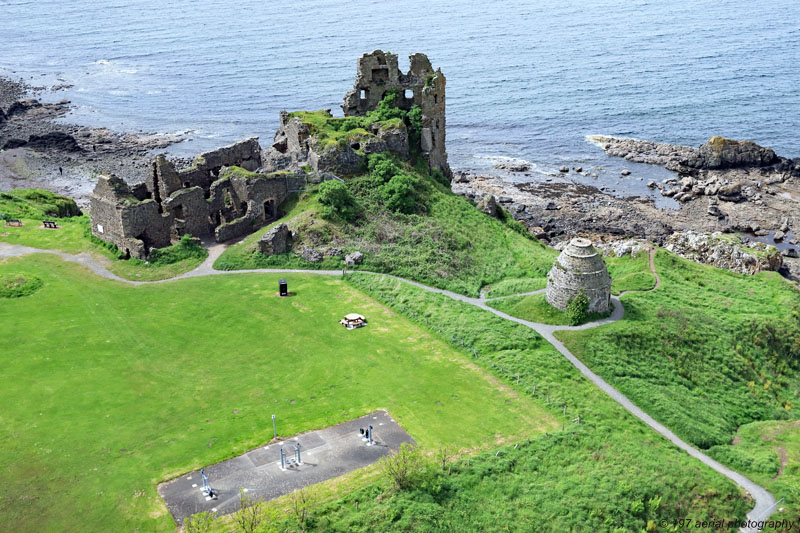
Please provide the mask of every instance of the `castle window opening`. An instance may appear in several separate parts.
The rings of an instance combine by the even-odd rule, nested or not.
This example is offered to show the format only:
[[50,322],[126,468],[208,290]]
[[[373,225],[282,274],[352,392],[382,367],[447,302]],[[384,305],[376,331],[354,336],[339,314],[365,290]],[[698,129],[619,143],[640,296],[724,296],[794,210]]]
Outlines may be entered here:
[[365,89],[361,89],[360,92],[360,99],[362,100],[366,100],[367,98],[367,92]]
[[239,211],[243,214],[247,212],[247,202],[240,202]]
[[226,189],[223,194],[223,196],[224,202],[226,207],[230,207],[232,206],[232,202],[231,198],[230,191]]
[[183,187],[186,188],[190,188],[191,186],[190,182],[189,181],[185,181],[183,184]]
[[404,98],[408,100],[409,100],[413,99],[414,95],[412,90],[411,89],[407,89],[405,90],[404,91]]
[[372,70],[372,80],[381,83],[387,81],[389,77],[387,68],[378,68]]
[[437,104],[438,102],[438,95],[436,94],[434,94],[434,104]]
[[184,218],[183,207],[182,205],[178,205],[173,209],[173,213],[176,219],[182,219]]
[[356,142],[351,144],[351,148],[354,150],[358,150],[362,147],[360,147],[360,143]]

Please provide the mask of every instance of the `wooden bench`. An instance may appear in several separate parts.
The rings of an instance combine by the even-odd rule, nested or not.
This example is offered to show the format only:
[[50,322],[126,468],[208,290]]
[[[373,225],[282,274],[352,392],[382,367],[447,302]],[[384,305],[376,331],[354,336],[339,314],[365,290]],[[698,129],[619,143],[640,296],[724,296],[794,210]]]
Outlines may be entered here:
[[6,221],[6,225],[9,226],[18,227],[22,227],[23,225],[22,221],[17,219],[10,219]]
[[50,221],[44,220],[43,223],[44,228],[53,229],[58,229],[59,227],[55,221]]

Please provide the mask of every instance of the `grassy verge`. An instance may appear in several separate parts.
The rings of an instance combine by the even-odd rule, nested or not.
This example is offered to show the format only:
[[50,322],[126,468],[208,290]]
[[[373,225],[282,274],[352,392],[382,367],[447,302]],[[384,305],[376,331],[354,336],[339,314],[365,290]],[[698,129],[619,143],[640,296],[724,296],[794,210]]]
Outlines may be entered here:
[[542,278],[516,278],[506,279],[490,285],[484,288],[486,298],[493,298],[507,296],[541,289],[545,288],[547,281],[543,276]]
[[[272,439],[271,414],[278,414],[280,435],[292,435],[357,417],[385,407],[426,450],[447,442],[466,449],[494,446],[507,439],[518,441],[553,429],[558,422],[543,403],[499,384],[486,370],[424,329],[338,279],[308,275],[290,276],[291,298],[276,298],[279,274],[253,274],[213,276],[135,287],[99,278],[82,267],[44,254],[0,261],[0,276],[21,273],[41,279],[42,288],[26,297],[5,299],[0,307],[0,362],[5,370],[0,400],[5,407],[0,421],[0,477],[5,485],[0,502],[0,531],[71,531],[174,530],[174,525],[155,489],[158,481],[231,457]],[[370,326],[349,332],[337,323],[348,311],[366,314]]]
[[[732,467],[768,489],[778,500],[782,499],[770,520],[786,520],[800,524],[800,421],[764,421],[750,423],[739,428],[732,445],[719,445],[711,448],[708,453],[719,461]],[[776,531],[776,528],[765,528],[764,531]]]
[[798,316],[800,301],[797,290],[775,273],[766,272],[753,276],[741,275],[688,261],[660,250],[656,256],[656,267],[663,283],[658,290],[645,293],[630,293],[624,296],[625,318],[617,323],[589,331],[567,331],[556,334],[578,357],[642,408],[687,440],[702,447],[729,443],[738,426],[757,420],[796,418],[797,397],[800,392],[800,320]]
[[567,312],[559,310],[548,303],[544,293],[522,296],[512,296],[487,302],[490,307],[497,309],[515,317],[534,322],[557,325],[577,325],[601,319],[607,317],[611,313],[590,313],[578,324],[571,324]]

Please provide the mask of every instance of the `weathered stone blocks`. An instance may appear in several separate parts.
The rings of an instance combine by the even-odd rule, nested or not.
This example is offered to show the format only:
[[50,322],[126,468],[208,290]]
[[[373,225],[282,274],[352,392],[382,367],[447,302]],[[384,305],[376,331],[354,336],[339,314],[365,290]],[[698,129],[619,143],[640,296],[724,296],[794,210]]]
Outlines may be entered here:
[[568,304],[572,298],[583,292],[589,299],[589,313],[598,313],[607,312],[610,307],[611,285],[612,281],[602,258],[592,245],[590,240],[582,238],[574,238],[564,249],[554,263],[548,275],[546,290],[546,300],[557,309],[566,310]]

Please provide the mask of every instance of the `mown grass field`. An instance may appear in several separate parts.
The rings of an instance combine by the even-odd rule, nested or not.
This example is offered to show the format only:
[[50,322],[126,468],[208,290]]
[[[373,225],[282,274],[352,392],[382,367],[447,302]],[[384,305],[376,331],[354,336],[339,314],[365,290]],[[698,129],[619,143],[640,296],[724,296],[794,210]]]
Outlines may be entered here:
[[[0,273],[22,272],[41,279],[44,286],[29,296],[0,300],[0,359],[5,384],[0,390],[0,476],[4,486],[0,502],[0,531],[81,531],[170,530],[175,526],[156,493],[156,484],[180,473],[233,456],[272,439],[271,414],[277,414],[279,434],[286,436],[353,418],[382,407],[387,408],[424,449],[448,442],[465,448],[495,445],[505,439],[520,440],[557,427],[557,416],[545,410],[543,402],[518,393],[427,331],[338,279],[308,275],[289,276],[292,298],[276,298],[278,274],[211,276],[137,287],[98,278],[81,267],[44,254],[0,262]],[[371,323],[365,328],[349,332],[337,323],[346,312],[363,312]]]
[[800,297],[796,288],[773,272],[764,272],[752,277],[694,263],[660,249],[654,262],[663,284],[656,291],[624,294],[625,319],[597,330],[561,332],[556,334],[578,357],[642,408],[687,440],[703,448],[730,443],[738,427],[756,420],[796,419],[800,386]]

